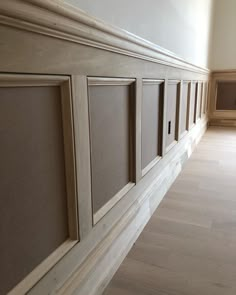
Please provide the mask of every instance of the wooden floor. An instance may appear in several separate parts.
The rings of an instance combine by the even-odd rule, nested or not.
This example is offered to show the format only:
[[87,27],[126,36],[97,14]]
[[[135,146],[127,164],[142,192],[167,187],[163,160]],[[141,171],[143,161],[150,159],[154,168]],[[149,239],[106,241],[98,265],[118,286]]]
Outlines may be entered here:
[[117,272],[103,295],[236,295],[236,129],[211,127],[207,132],[189,160],[178,178],[169,191]]

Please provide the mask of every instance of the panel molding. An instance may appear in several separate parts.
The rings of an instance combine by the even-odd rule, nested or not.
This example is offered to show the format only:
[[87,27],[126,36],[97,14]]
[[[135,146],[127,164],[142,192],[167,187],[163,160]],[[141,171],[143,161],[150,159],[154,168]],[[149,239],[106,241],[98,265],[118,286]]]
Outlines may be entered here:
[[234,70],[229,70],[227,71],[216,71],[212,72],[210,90],[208,94],[209,100],[209,114],[210,124],[214,125],[225,126],[235,126],[234,121],[235,119],[236,121],[236,110],[218,110],[216,109],[217,97],[217,86],[219,82],[231,82],[235,81],[236,83],[236,71]]
[[179,140],[181,139],[188,133],[189,129],[189,122],[190,108],[191,90],[191,81],[189,80],[183,80],[181,81],[180,100],[179,104],[181,107],[181,103],[183,98],[183,88],[187,83],[187,95],[186,118],[186,129],[185,131],[181,133],[181,129],[180,124],[181,124],[182,112],[180,107],[179,112],[179,123],[178,136]]
[[137,78],[136,80],[135,97],[136,95],[135,110],[135,179],[137,184],[141,179],[142,177],[142,161],[141,148],[142,144],[141,140],[141,132],[142,134],[141,128],[142,130],[141,121],[142,101],[143,82],[141,78]]
[[89,120],[88,100],[87,81],[87,76],[72,75],[72,96],[74,108],[74,119],[75,141],[75,148],[77,152],[76,155],[77,179],[78,194],[79,220],[79,228],[80,238],[83,239],[87,236],[92,229],[92,216],[91,191],[91,178],[90,157]]
[[88,86],[123,86],[130,85],[136,81],[136,79],[122,78],[116,78],[98,77],[88,77]]
[[195,65],[179,57],[174,53],[124,30],[120,29],[88,15],[81,10],[66,3],[57,0],[45,1],[35,0],[31,1],[9,0],[0,2],[0,10],[1,14],[0,21],[1,24],[44,35],[51,37],[85,45],[133,57],[166,65],[204,74],[209,73],[208,69]]
[[134,187],[135,183],[131,182],[130,182],[124,187],[115,195],[102,207],[93,215],[93,221],[94,225],[100,221],[102,217],[103,218],[106,215],[108,211],[112,209],[116,204],[118,202]]
[[54,76],[46,75],[39,75],[19,74],[1,74],[0,72],[0,87],[15,87],[36,86],[59,86],[64,82],[68,82],[70,77],[68,76],[60,76],[52,75]]
[[141,80],[143,81],[143,85],[159,85],[165,82],[165,80],[161,79],[151,79],[145,78]]
[[[132,87],[132,93],[130,94],[129,109],[130,130],[129,131],[130,136],[129,141],[129,155],[130,153],[129,161],[130,177],[130,181],[120,190],[106,203],[100,208],[97,212],[93,213],[93,225],[95,226],[115,205],[133,188],[135,184],[140,178],[139,173],[139,168],[136,161],[136,156],[138,157],[138,149],[139,149],[137,133],[138,133],[136,126],[138,123],[136,119],[139,117],[139,111],[141,111],[140,107],[136,101],[136,95],[138,92],[137,84],[136,83],[136,79],[122,78],[93,77],[87,77],[88,87],[99,86],[127,86]],[[90,136],[90,143],[91,141],[91,134]]]
[[162,94],[161,92],[162,97],[160,97],[159,106],[160,110],[159,108],[158,121],[159,121],[158,132],[158,139],[159,143],[158,144],[157,151],[158,155],[143,169],[142,170],[141,175],[142,177],[147,174],[149,170],[150,170],[162,159],[162,155],[163,135],[163,121],[164,101],[164,86],[165,80],[161,79],[151,79],[145,78],[143,79],[142,80],[142,87],[145,85],[159,85],[163,84],[163,86],[161,90]]
[[62,119],[63,127],[64,144],[66,188],[67,188],[67,204],[69,232],[69,238],[54,251],[45,259],[19,283],[8,293],[12,295],[24,294],[38,282],[56,263],[78,243],[79,239],[79,234],[78,230],[79,226],[78,217],[78,201],[76,177],[75,157],[74,148],[73,112],[72,100],[70,90],[70,77],[68,76],[25,75],[7,74],[0,74],[0,87],[16,87],[39,86],[59,86],[61,90]]
[[202,81],[197,81],[196,88],[197,89],[196,92],[196,98],[195,115],[195,122],[198,122],[201,118],[201,113],[202,97]]
[[162,158],[161,156],[158,156],[152,160],[142,171],[142,177],[148,173],[150,169],[151,170]]
[[167,126],[167,120],[166,122],[167,116],[167,108],[168,90],[168,86],[171,85],[175,85],[177,86],[176,99],[176,103],[175,120],[175,124],[174,139],[172,143],[167,146],[166,145],[166,140],[164,137],[163,140],[165,139],[165,145],[164,150],[165,148],[165,154],[167,153],[178,143],[179,139],[179,123],[180,119],[179,115],[180,105],[180,99],[182,91],[181,88],[181,80],[168,80],[166,84],[167,84],[165,90],[166,90],[165,101],[166,99],[165,105],[166,105],[164,109],[164,119],[163,124],[166,125],[164,131],[166,134]]

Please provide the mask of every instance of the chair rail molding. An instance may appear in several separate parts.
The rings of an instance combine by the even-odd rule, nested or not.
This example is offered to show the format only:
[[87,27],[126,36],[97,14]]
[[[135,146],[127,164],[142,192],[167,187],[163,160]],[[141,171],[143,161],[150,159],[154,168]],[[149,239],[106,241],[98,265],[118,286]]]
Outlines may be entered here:
[[102,21],[90,16],[81,10],[61,1],[55,0],[48,1],[34,0],[9,0],[0,2],[0,23],[10,26],[69,41],[86,45],[121,54],[170,66],[205,74],[210,72],[207,68],[201,67],[193,64],[179,57],[174,53],[122,29],[109,25]]

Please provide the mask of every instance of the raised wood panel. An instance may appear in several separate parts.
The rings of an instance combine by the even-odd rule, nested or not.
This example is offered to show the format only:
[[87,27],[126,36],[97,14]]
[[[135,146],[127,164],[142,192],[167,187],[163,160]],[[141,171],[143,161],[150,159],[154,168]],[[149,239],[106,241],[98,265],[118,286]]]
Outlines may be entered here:
[[236,110],[236,81],[228,81],[230,82],[224,81],[226,82],[222,81],[217,83],[217,89],[216,106],[216,110]]
[[202,84],[202,97],[201,112],[201,117],[205,115],[206,111],[206,84],[204,81]]
[[195,118],[196,101],[197,91],[197,84],[196,82],[192,82],[191,85],[191,94],[190,101],[189,118],[189,129],[191,129],[194,125],[196,121]]
[[202,83],[200,82],[198,82],[197,85],[196,103],[196,120],[199,120],[201,117],[201,113],[202,97]]
[[236,73],[233,69],[228,71],[218,71],[212,73],[212,79],[210,83],[210,87],[209,102],[210,124],[214,125],[225,126],[225,125],[230,126],[235,126],[234,122],[236,119],[236,110],[234,104],[234,95],[236,80]]
[[116,79],[88,78],[89,88],[89,103],[90,125],[91,159],[92,191],[92,196],[94,220],[95,223],[109,211],[122,196],[133,186],[134,180],[134,168],[133,164],[134,158],[134,105],[134,80]]
[[[6,294],[19,283],[24,282],[25,287],[15,289],[17,294],[23,294],[33,284],[48,271],[51,266],[65,253],[65,246],[69,240],[77,239],[76,199],[75,191],[73,159],[69,159],[71,154],[73,158],[73,144],[71,136],[72,129],[70,113],[70,92],[68,88],[69,78],[66,78],[67,82],[60,81],[60,77],[55,79],[48,77],[34,77],[31,81],[23,76],[0,76],[0,178],[0,234],[1,238],[0,249],[0,294]],[[66,83],[63,87],[59,83]],[[64,139],[68,141],[64,145]],[[71,242],[71,246],[75,243]]]
[[208,115],[206,114],[208,114],[209,106],[210,99],[209,98],[210,91],[209,90],[209,82],[205,82],[205,99],[204,114]]
[[171,81],[171,79],[168,83],[167,89],[166,100],[166,114],[165,123],[166,127],[165,136],[165,148],[166,152],[168,152],[178,140],[178,115],[179,105],[180,85],[180,81]]
[[189,108],[190,104],[190,99],[191,83],[188,81],[183,81],[182,86],[182,95],[180,101],[180,128],[179,132],[180,134],[180,138],[183,137],[186,133],[188,129]]
[[141,133],[142,141],[142,173],[143,175],[152,168],[152,166],[156,164],[159,159],[160,159],[162,151],[162,137],[163,103],[163,92],[164,82],[159,80],[148,80],[144,79],[143,82],[142,108],[142,112],[141,123],[142,129]]

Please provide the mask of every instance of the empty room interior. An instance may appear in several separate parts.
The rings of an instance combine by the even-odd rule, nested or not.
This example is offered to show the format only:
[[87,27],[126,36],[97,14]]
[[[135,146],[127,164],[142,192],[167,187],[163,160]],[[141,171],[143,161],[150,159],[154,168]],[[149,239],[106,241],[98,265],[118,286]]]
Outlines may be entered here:
[[0,0],[0,295],[236,295],[236,33],[236,0],[149,0],[143,1],[128,0]]

